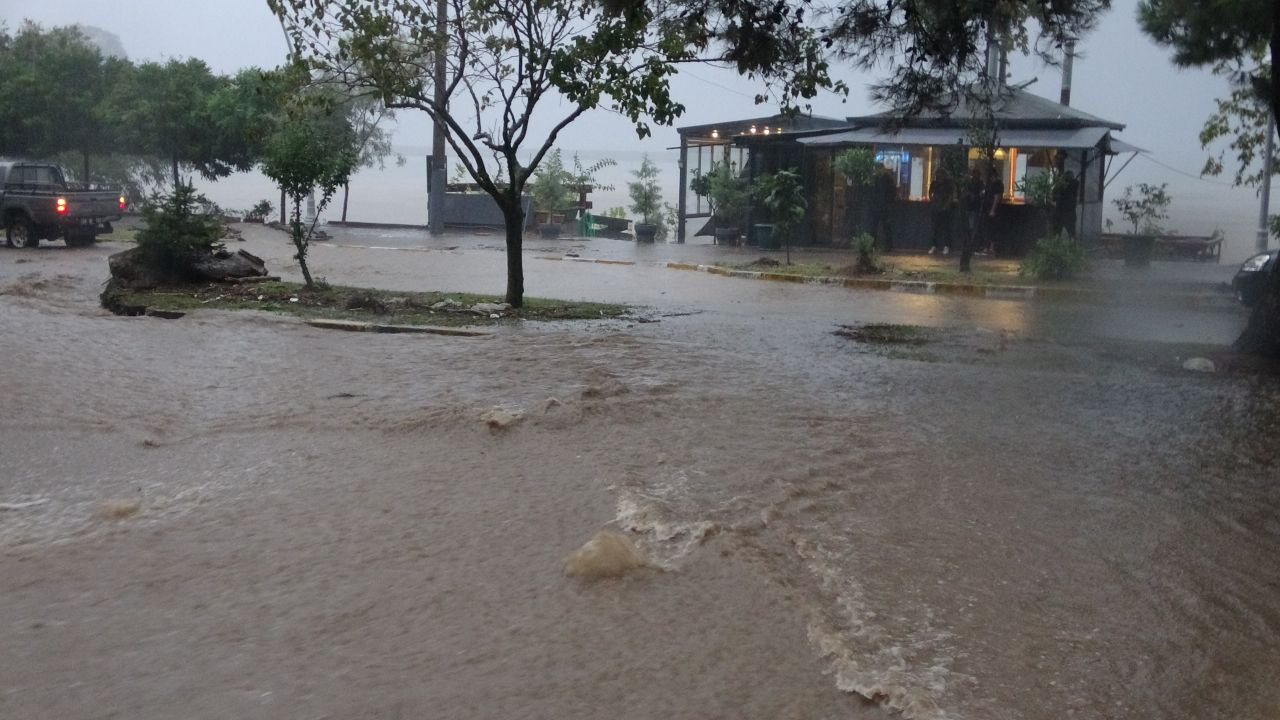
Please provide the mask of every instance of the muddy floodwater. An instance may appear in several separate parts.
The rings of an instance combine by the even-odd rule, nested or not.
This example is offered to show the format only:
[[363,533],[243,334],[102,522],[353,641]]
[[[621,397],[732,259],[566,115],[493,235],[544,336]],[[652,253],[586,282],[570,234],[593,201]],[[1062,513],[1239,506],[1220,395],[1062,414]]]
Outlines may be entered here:
[[[0,718],[919,718],[923,719],[1198,718],[1265,720],[1280,717],[1280,381],[1262,371],[1234,367],[1220,351],[1245,319],[1238,310],[1074,305],[927,297],[746,281],[647,267],[528,261],[530,294],[635,302],[637,320],[500,327],[488,338],[331,333],[268,314],[200,311],[179,320],[110,317],[94,306],[111,247],[68,249],[0,250]],[[347,248],[316,249],[316,272],[334,282],[414,289],[498,289],[502,254],[476,247],[416,253]],[[561,573],[565,558],[603,528],[626,534],[651,565],[616,579],[587,581]],[[832,332],[869,322],[911,323],[923,329],[879,343]],[[280,237],[249,234],[249,247],[288,275],[288,250]],[[1211,356],[1226,366],[1211,375],[1181,369],[1190,354]],[[485,423],[496,407],[519,419],[503,430]]]

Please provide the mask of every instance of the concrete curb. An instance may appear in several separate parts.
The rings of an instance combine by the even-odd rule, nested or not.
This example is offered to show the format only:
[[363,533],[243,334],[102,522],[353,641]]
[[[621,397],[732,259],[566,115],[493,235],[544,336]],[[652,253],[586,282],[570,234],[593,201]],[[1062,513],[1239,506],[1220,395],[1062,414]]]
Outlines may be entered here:
[[[657,265],[671,269],[700,272],[728,277],[819,285],[840,286],[852,289],[885,291],[932,295],[958,295],[996,299],[1028,300],[1045,299],[1102,302],[1112,301],[1127,294],[1075,287],[1050,287],[1027,285],[992,285],[854,277],[806,276],[769,271],[736,270],[713,265],[672,262],[662,262]],[[1231,309],[1238,307],[1234,299],[1228,295],[1217,293],[1138,293],[1133,296],[1144,299],[1186,303],[1196,307]]]
[[383,324],[355,321],[328,319],[311,319],[305,321],[306,325],[322,329],[356,332],[367,332],[397,334],[428,334],[463,337],[487,337],[493,334],[488,332],[448,327],[432,326],[416,326]]

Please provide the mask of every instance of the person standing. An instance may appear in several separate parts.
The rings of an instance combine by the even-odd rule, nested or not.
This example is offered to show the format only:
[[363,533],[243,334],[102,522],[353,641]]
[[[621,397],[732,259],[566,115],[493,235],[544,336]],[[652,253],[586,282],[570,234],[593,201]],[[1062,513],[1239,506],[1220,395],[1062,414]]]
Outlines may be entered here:
[[993,165],[988,167],[986,181],[983,186],[983,196],[981,214],[979,219],[981,228],[981,248],[978,254],[995,254],[996,249],[995,236],[995,222],[998,209],[1004,195],[1004,186],[1001,180],[999,171]]
[[965,183],[964,190],[965,229],[964,247],[971,253],[976,244],[982,207],[983,189],[983,179],[977,167],[974,167]]
[[891,217],[893,206],[897,193],[897,185],[894,174],[889,168],[882,166],[877,173],[872,186],[871,218],[871,234],[886,252],[891,251],[893,247],[893,230]]
[[1064,174],[1054,194],[1054,213],[1053,232],[1055,236],[1065,230],[1072,239],[1076,239],[1077,211],[1077,205],[1079,193],[1079,182],[1073,173],[1069,169]]
[[940,169],[935,175],[930,188],[930,195],[932,230],[932,243],[928,253],[932,255],[940,250],[943,255],[949,254],[952,241],[956,199],[955,185],[948,172]]

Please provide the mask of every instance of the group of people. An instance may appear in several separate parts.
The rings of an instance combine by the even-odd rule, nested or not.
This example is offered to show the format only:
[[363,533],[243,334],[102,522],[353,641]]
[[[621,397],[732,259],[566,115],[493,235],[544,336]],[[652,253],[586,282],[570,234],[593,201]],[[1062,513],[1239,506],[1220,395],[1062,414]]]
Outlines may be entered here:
[[994,252],[994,220],[1005,189],[999,174],[994,167],[988,167],[985,177],[975,167],[961,189],[946,170],[938,170],[931,185],[930,194],[932,229],[932,243],[928,253],[949,254],[954,238],[956,213],[962,206],[964,213],[964,241],[979,254]]
[[[987,166],[984,174],[976,166],[961,186],[949,172],[941,169],[936,173],[930,188],[929,197],[931,213],[932,241],[928,254],[949,254],[956,238],[956,213],[963,210],[962,241],[971,252],[978,254],[995,254],[997,211],[1006,191],[1000,172],[993,166]],[[893,248],[893,229],[890,212],[897,193],[897,183],[893,171],[882,167],[872,183],[871,232],[887,252]],[[1073,173],[1067,170],[1055,187],[1051,230],[1056,234],[1064,231],[1074,237],[1076,232],[1076,212],[1079,184]]]
[[[1004,195],[1005,187],[995,167],[988,165],[984,178],[977,168],[973,169],[962,190],[956,187],[955,182],[945,170],[938,170],[930,189],[930,200],[932,212],[932,243],[928,253],[950,253],[955,226],[955,212],[963,204],[965,241],[978,254],[995,254],[995,224],[998,208]],[[1074,239],[1076,232],[1076,213],[1079,185],[1073,173],[1067,169],[1055,185],[1050,230],[1055,234],[1066,231]]]

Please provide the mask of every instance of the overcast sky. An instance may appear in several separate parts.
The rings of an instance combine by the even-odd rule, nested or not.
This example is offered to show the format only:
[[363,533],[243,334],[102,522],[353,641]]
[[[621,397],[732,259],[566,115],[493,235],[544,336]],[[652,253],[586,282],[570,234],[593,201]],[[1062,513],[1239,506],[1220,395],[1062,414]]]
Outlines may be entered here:
[[[1213,99],[1225,92],[1225,81],[1201,70],[1178,70],[1171,65],[1168,52],[1154,45],[1138,28],[1134,17],[1137,0],[1115,0],[1113,9],[1103,17],[1097,30],[1080,44],[1073,91],[1073,105],[1087,112],[1128,125],[1123,139],[1152,151],[1150,157],[1134,163],[1120,183],[1169,181],[1175,190],[1175,208],[1194,209],[1198,193],[1230,200],[1237,206],[1230,213],[1242,216],[1253,191],[1231,191],[1219,185],[1178,175],[1157,162],[1195,176],[1206,157],[1196,139],[1203,120],[1213,108]],[[285,43],[279,26],[263,0],[6,0],[0,0],[0,16],[11,29],[26,17],[46,25],[81,23],[98,26],[117,34],[133,60],[195,56],[206,60],[216,71],[229,72],[248,65],[274,66],[284,58]],[[759,86],[728,71],[702,67],[683,73],[674,82],[674,93],[688,108],[678,124],[699,124],[767,114],[772,110],[754,105],[752,99]],[[652,138],[640,142],[624,118],[603,111],[587,114],[561,136],[566,149],[658,150],[678,143],[674,129],[657,127]],[[867,99],[866,84],[875,77],[847,71],[841,74],[854,90],[846,101],[831,95],[814,102],[814,113],[839,117],[875,111]],[[1059,70],[1029,59],[1013,59],[1012,82],[1039,78],[1029,90],[1056,100],[1060,86]],[[429,126],[419,113],[403,113],[397,138],[398,145],[429,145]],[[544,127],[553,119],[543,116]]]
[[[1098,30],[1081,44],[1082,58],[1077,62],[1073,104],[1089,112],[1128,124],[1127,140],[1152,150],[1163,160],[1189,171],[1198,171],[1202,158],[1196,138],[1201,123],[1225,84],[1203,71],[1179,71],[1172,67],[1165,52],[1140,33],[1134,19],[1136,0],[1116,0],[1114,8],[1103,19]],[[25,17],[50,26],[80,22],[101,27],[118,35],[133,60],[199,56],[220,72],[230,72],[247,65],[272,66],[282,60],[286,46],[279,27],[263,0],[42,0],[0,0],[1,15],[11,29]],[[688,105],[681,124],[697,124],[767,113],[751,101],[758,87],[728,71],[698,67],[676,80],[676,96]],[[575,148],[616,147],[629,125],[624,119],[599,111],[577,122],[565,144]],[[846,103],[832,96],[815,102],[815,113],[842,117],[872,110],[865,93],[866,82],[874,77],[845,72],[853,91]],[[1030,90],[1056,99],[1061,81],[1058,71],[1028,60],[1014,64],[1014,81],[1040,78]],[[405,119],[401,144],[425,143],[425,123]],[[673,145],[674,130],[659,128],[646,147]]]

